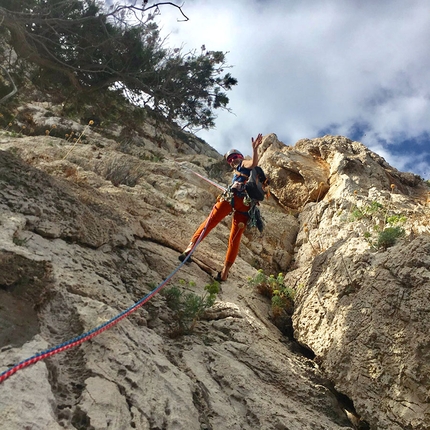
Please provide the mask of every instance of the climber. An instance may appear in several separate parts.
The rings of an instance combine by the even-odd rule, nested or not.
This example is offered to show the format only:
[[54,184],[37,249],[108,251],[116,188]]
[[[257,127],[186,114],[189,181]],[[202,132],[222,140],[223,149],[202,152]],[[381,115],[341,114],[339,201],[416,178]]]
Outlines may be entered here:
[[[245,184],[249,177],[252,169],[258,165],[258,148],[262,142],[262,135],[258,134],[257,139],[251,138],[252,146],[252,159],[246,159],[237,149],[231,149],[225,156],[227,163],[234,169],[234,176],[231,184],[223,194],[219,198],[208,218],[201,224],[192,237],[190,243],[183,253],[179,257],[179,261],[184,261],[192,250],[201,233],[204,231],[201,240],[221,221],[228,215],[233,212],[233,216],[228,246],[224,266],[215,279],[220,282],[226,281],[228,277],[230,269],[238,255],[241,238],[249,218],[250,201],[247,197],[245,190]],[[186,261],[190,263],[190,256]]]

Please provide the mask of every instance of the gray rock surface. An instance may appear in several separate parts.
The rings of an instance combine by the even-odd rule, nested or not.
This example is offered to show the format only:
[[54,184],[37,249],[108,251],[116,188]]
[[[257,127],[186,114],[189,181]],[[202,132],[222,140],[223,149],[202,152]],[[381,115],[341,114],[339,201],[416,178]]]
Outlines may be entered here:
[[[78,347],[54,355],[21,370],[0,384],[1,427],[7,429],[234,429],[344,429],[363,428],[382,429],[426,429],[430,424],[428,405],[428,346],[430,270],[429,210],[426,185],[412,175],[398,172],[357,142],[334,136],[301,141],[289,148],[269,134],[262,145],[262,165],[272,178],[272,198],[260,205],[267,226],[262,237],[254,231],[246,232],[238,259],[213,308],[197,324],[192,335],[173,337],[173,314],[160,293],[125,319]],[[219,191],[192,172],[197,172],[224,185],[230,179],[219,154],[202,142],[179,142],[167,134],[162,147],[154,145],[148,123],[146,136],[127,147],[92,130],[84,142],[73,147],[67,140],[48,136],[15,138],[4,132],[0,141],[0,372],[24,359],[102,325],[140,300],[177,268],[177,255],[186,246],[192,233],[209,212]],[[248,285],[247,278],[255,276],[259,267],[267,273],[287,272],[285,283],[298,289],[293,320],[295,339],[315,353],[315,360],[304,356],[295,341],[283,335],[274,324],[270,301]],[[199,245],[192,262],[174,275],[169,285],[185,280],[184,290],[200,294],[223,264],[230,222],[228,218]],[[406,233],[393,247],[372,249],[378,234],[364,235],[388,215],[407,217],[401,224]],[[371,217],[349,220],[359,207],[363,211],[375,200],[386,205]],[[348,396],[362,420],[341,398],[338,392]]]

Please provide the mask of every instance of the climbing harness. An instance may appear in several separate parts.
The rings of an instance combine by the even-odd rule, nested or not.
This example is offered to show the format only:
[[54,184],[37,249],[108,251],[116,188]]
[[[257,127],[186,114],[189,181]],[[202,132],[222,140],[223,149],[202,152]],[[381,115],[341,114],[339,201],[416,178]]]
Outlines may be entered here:
[[20,370],[47,358],[77,346],[88,340],[89,340],[117,324],[122,320],[130,315],[145,304],[163,288],[180,269],[186,262],[195,250],[202,239],[214,211],[215,206],[209,215],[208,220],[198,239],[187,256],[171,274],[147,295],[125,310],[108,321],[91,330],[61,344],[38,353],[18,363],[0,374],[0,383],[1,383]]
[[[258,206],[260,201],[264,199],[264,197],[260,200],[251,198],[249,195],[248,190],[244,189],[243,191],[239,191],[243,197],[243,203],[250,208],[247,214],[249,218],[247,225],[248,228],[256,227],[261,234],[264,228],[264,225],[260,210]],[[231,183],[227,188],[220,185],[208,178],[183,165],[181,165],[192,173],[210,184],[211,184],[223,191],[217,198],[217,201],[225,201],[229,202],[232,208],[232,213],[234,210],[234,194]],[[251,172],[250,178],[254,172],[260,177],[264,178],[259,187],[264,196],[268,198],[270,194],[269,187],[269,181],[260,166],[256,166]],[[249,177],[235,168],[234,174],[247,178]],[[187,257],[184,261],[188,259]]]
[[234,195],[233,191],[230,185],[224,190],[224,192],[217,197],[217,201],[227,201],[231,203],[233,208],[233,204]]
[[[242,176],[249,179],[255,173],[258,177],[259,183],[258,199],[252,198],[250,197],[249,192],[245,185],[251,182],[245,182],[242,191],[235,189],[243,197],[243,204],[250,207],[249,212],[240,212],[248,215],[249,219],[247,225],[248,228],[256,227],[262,234],[264,227],[264,225],[259,207],[259,202],[270,195],[269,188],[269,181],[261,168],[258,166],[252,170],[250,176],[236,170],[233,172],[239,176]],[[197,176],[220,189],[224,191],[217,197],[217,201],[225,201],[229,202],[232,208],[232,212],[234,212],[234,199],[235,195],[231,184],[226,188],[225,188],[192,170],[187,168],[189,170]],[[255,183],[253,179],[251,183]]]

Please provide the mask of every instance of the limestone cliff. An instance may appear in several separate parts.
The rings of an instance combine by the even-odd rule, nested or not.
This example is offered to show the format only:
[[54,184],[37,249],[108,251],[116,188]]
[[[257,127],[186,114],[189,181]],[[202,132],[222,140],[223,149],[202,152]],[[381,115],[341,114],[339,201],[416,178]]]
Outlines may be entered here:
[[[238,259],[213,308],[198,322],[192,335],[172,337],[173,314],[160,293],[126,319],[83,344],[18,371],[0,384],[1,428],[14,429],[308,429],[424,429],[430,426],[428,401],[430,250],[428,187],[415,175],[399,172],[361,144],[335,135],[284,145],[273,134],[265,136],[261,151],[261,164],[272,179],[271,198],[260,205],[266,225],[263,235],[251,230],[245,234]],[[161,134],[149,121],[138,134],[124,139],[121,129],[91,128],[55,115],[53,107],[34,104],[21,107],[43,129],[52,130],[53,125],[64,134],[83,133],[76,144],[69,137],[0,135],[0,371],[4,371],[20,361],[95,328],[136,303],[178,267],[178,257],[196,227],[209,212],[219,191],[194,173],[226,185],[230,176],[220,154],[202,141],[165,126]],[[182,278],[194,293],[200,294],[223,264],[230,219],[225,220],[198,246],[191,264],[183,266],[169,283],[176,286]],[[276,322],[268,299],[249,286],[248,280],[261,268],[267,273],[286,272],[285,283],[297,290],[291,333],[288,315]],[[388,244],[379,234],[388,227],[400,227],[404,234]]]

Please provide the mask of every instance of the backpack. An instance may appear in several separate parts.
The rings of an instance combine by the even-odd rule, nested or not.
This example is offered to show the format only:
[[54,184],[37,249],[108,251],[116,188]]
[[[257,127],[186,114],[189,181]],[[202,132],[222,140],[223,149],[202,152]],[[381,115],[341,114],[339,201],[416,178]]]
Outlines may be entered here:
[[245,185],[245,188],[248,195],[252,200],[263,201],[265,197],[268,193],[267,188],[269,184],[269,180],[265,174],[262,168],[256,165],[251,171],[251,173]]

